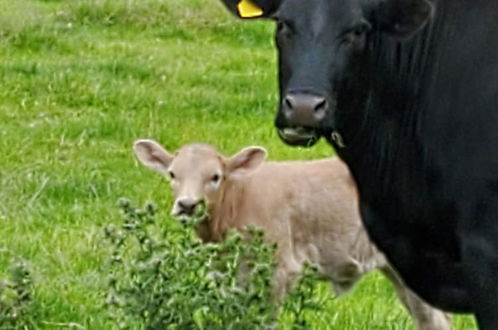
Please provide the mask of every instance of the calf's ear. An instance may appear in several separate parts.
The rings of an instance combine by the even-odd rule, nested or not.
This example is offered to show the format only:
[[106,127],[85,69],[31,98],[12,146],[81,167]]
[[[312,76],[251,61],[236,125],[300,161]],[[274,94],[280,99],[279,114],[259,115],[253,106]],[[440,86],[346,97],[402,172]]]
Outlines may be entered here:
[[226,162],[226,166],[227,172],[231,174],[240,171],[247,170],[251,170],[256,168],[263,163],[266,158],[267,154],[266,150],[261,147],[246,147],[233,156],[229,158]]
[[280,0],[221,0],[229,10],[240,18],[247,19],[251,19],[263,17],[269,17],[276,9]]
[[134,142],[133,148],[134,152],[140,162],[144,165],[158,172],[162,173],[166,173],[174,157],[167,151],[157,142],[153,140],[142,139]]
[[434,5],[428,0],[379,0],[373,9],[373,22],[381,31],[398,38],[408,38],[423,28],[432,16],[434,12]]

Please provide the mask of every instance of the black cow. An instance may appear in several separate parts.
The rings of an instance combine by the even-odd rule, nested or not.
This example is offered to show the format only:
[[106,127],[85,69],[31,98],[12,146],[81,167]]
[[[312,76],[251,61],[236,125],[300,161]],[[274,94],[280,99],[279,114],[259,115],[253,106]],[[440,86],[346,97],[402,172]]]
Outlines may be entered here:
[[276,41],[279,57],[280,104],[276,124],[282,139],[290,145],[311,145],[324,136],[348,164],[359,186],[363,219],[370,236],[396,267],[409,286],[434,305],[452,312],[474,313],[481,329],[498,329],[498,0],[282,0],[223,0],[228,8],[242,17],[267,17],[277,22]]

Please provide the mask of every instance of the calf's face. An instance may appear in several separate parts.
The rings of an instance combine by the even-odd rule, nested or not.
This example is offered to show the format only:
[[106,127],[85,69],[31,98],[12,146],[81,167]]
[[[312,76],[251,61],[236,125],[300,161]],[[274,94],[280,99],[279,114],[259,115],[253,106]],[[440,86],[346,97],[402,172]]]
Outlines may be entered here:
[[254,18],[263,17],[273,19],[277,24],[275,36],[278,53],[280,102],[275,122],[280,137],[288,144],[309,146],[313,144],[322,136],[329,137],[334,129],[336,113],[357,107],[368,98],[368,84],[370,71],[369,54],[373,40],[383,34],[395,38],[407,38],[424,26],[432,11],[432,3],[426,0],[222,0],[229,9],[242,18]]
[[135,142],[133,149],[139,161],[144,165],[158,172],[166,175],[170,180],[175,200],[171,211],[172,215],[181,219],[193,216],[201,203],[206,203],[208,207],[220,202],[220,196],[223,192],[228,180],[238,175],[242,175],[248,171],[254,169],[262,163],[267,155],[265,149],[258,147],[249,147],[243,149],[232,157],[225,157],[216,151],[212,146],[204,144],[187,144],[173,154],[169,152],[157,142],[143,139]]

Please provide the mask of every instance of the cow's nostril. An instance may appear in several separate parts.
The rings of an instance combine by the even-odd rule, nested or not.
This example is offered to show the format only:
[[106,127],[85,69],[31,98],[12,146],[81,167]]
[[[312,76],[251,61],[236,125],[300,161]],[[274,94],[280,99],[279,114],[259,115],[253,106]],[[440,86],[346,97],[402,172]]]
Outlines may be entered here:
[[289,92],[283,97],[282,104],[282,114],[286,121],[286,126],[293,127],[317,127],[324,120],[328,113],[329,104],[327,98],[318,94],[305,92]]
[[287,109],[292,109],[294,106],[294,101],[292,97],[291,96],[287,96],[284,98],[284,102]]
[[326,99],[324,97],[322,100],[318,100],[318,101],[314,108],[315,112],[322,111],[324,111],[326,109],[327,105]]

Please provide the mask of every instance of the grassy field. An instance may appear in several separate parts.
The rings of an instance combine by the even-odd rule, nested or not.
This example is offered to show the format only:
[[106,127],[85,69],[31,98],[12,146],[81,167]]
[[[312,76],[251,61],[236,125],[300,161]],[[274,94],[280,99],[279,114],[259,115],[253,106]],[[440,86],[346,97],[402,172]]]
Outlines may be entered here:
[[[130,150],[134,139],[145,137],[157,139],[172,150],[187,142],[200,141],[215,144],[223,153],[230,154],[247,145],[261,145],[267,148],[272,160],[319,158],[333,153],[323,142],[311,150],[287,147],[279,141],[272,124],[277,95],[276,69],[272,35],[273,25],[268,22],[243,23],[230,16],[216,0],[0,0],[0,276],[4,275],[9,264],[18,257],[27,260],[34,277],[35,287],[34,323],[37,329],[114,329],[103,308],[104,264],[108,252],[102,241],[102,227],[108,223],[117,223],[120,218],[116,203],[119,197],[125,196],[139,203],[155,200],[164,214],[168,214],[171,198],[166,181],[138,165]],[[328,313],[317,318],[315,329],[413,329],[412,324],[387,282],[380,275],[372,274],[350,295],[341,300],[329,300]],[[460,316],[454,320],[456,329],[475,329],[472,318]]]

